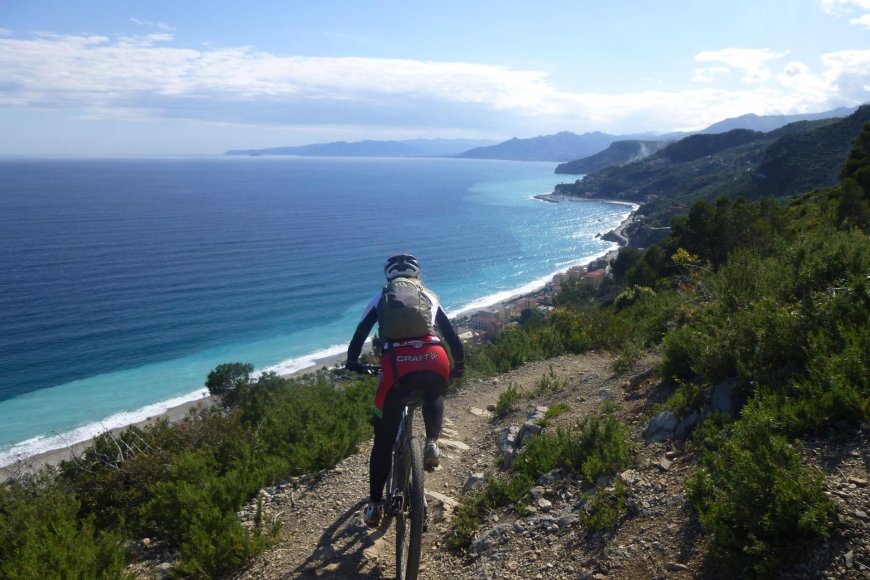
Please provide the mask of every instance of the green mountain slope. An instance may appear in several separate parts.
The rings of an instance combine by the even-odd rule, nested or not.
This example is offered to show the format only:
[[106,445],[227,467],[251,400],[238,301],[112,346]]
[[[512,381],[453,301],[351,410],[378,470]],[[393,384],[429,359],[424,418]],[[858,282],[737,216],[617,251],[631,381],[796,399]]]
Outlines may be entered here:
[[855,137],[864,123],[870,121],[870,106],[864,105],[847,118],[794,123],[768,133],[763,133],[740,129],[713,135],[693,135],[672,144],[646,159],[618,167],[607,167],[571,184],[559,184],[553,193],[569,196],[626,200],[645,204],[640,211],[654,225],[667,225],[672,216],[684,212],[694,200],[722,196],[744,196],[750,199],[765,197],[783,198],[805,191],[833,184]]
[[657,152],[669,144],[665,141],[620,140],[614,142],[605,150],[585,158],[561,164],[555,170],[555,174],[572,174],[576,175],[587,174],[615,165],[622,165],[645,158]]

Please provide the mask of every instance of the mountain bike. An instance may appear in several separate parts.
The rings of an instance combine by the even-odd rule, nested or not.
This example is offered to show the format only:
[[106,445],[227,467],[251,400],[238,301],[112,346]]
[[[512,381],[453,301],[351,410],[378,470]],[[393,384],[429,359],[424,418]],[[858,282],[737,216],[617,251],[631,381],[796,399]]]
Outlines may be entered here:
[[[393,446],[391,472],[387,481],[384,508],[385,519],[395,518],[396,528],[396,567],[398,580],[416,580],[421,556],[423,534],[426,516],[426,505],[424,493],[424,479],[423,456],[421,441],[413,434],[413,420],[415,411],[422,403],[422,393],[413,392],[402,399],[402,413],[396,438]],[[375,365],[364,365],[360,372],[375,375],[380,372],[380,367]]]

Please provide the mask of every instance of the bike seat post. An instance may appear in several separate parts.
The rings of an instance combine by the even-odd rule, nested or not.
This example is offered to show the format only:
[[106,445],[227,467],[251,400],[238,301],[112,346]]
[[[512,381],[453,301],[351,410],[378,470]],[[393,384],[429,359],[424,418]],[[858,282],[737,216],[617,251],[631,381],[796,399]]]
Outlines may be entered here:
[[405,415],[405,419],[407,423],[408,435],[410,436],[414,434],[410,432],[413,425],[413,416],[416,408],[421,407],[423,403],[423,394],[419,391],[413,391],[403,397],[402,402]]
[[413,435],[413,418],[415,409],[423,404],[423,394],[419,391],[414,391],[407,394],[402,397],[402,415],[399,426],[399,429],[396,435],[396,445],[401,446],[404,439],[410,439]]
[[414,391],[409,393],[403,397],[402,402],[404,406],[411,410],[422,405],[423,401],[423,393],[420,391]]

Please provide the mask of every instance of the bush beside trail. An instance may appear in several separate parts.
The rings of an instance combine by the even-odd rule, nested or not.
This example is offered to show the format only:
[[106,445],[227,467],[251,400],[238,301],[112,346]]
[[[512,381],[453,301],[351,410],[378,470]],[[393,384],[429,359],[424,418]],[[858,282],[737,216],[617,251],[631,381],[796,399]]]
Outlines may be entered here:
[[253,381],[244,372],[248,365],[235,364],[217,368],[215,372],[235,371],[232,387],[221,394],[232,399],[232,406],[198,409],[180,424],[159,423],[142,428],[132,427],[117,435],[103,434],[75,461],[64,462],[56,472],[9,482],[0,491],[0,556],[4,578],[57,577],[122,577],[127,574],[124,547],[149,537],[175,556],[174,570],[181,575],[209,578],[228,576],[272,543],[275,531],[265,522],[252,533],[244,528],[235,513],[262,488],[286,478],[330,467],[356,450],[359,443],[370,436],[368,416],[374,389],[373,379],[359,379],[336,386],[334,378],[320,372],[301,380],[286,380],[270,374]]

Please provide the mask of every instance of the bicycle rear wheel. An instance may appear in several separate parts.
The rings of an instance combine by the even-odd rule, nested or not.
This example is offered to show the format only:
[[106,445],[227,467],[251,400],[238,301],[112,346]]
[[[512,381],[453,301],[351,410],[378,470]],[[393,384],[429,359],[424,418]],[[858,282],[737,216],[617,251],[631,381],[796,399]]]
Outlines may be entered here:
[[396,514],[396,556],[397,580],[417,580],[421,553],[425,511],[423,457],[420,441],[414,437],[409,440],[407,476],[404,486],[404,492],[405,504],[401,512]]

